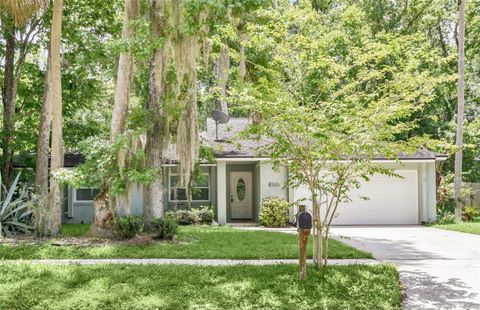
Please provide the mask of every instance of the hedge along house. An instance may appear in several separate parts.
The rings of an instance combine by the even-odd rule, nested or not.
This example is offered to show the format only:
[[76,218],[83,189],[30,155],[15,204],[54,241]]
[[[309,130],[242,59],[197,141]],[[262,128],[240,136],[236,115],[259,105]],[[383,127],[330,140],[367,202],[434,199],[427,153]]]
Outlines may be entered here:
[[[293,203],[307,197],[307,207],[311,206],[308,190],[303,187],[295,189],[286,187],[289,172],[285,167],[276,172],[267,158],[256,157],[256,147],[262,142],[236,139],[237,134],[248,126],[249,118],[233,118],[226,124],[218,126],[218,133],[213,119],[207,119],[207,130],[201,134],[214,151],[215,164],[201,164],[202,176],[196,183],[190,203],[187,199],[186,190],[177,185],[176,163],[174,150],[169,151],[168,161],[164,165],[164,210],[174,210],[210,206],[214,209],[218,224],[240,221],[254,222],[258,221],[259,205],[264,197],[278,197]],[[397,161],[379,157],[374,160],[393,170],[404,178],[373,175],[369,182],[364,182],[359,190],[352,192],[352,202],[339,207],[337,216],[334,220],[334,225],[383,225],[408,224],[415,225],[424,222],[433,222],[436,218],[436,189],[435,162],[447,158],[427,151],[420,151],[411,156],[401,155]],[[65,210],[63,219],[65,223],[90,223],[93,218],[93,200],[96,190],[83,188],[77,189],[69,187],[66,191]],[[133,185],[129,193],[130,209],[131,214],[142,214],[144,201],[142,185]],[[66,165],[74,166],[81,162],[81,154],[69,154],[65,161]],[[290,212],[290,219],[293,223],[296,207],[292,206]],[[363,201],[362,196],[370,199]]]

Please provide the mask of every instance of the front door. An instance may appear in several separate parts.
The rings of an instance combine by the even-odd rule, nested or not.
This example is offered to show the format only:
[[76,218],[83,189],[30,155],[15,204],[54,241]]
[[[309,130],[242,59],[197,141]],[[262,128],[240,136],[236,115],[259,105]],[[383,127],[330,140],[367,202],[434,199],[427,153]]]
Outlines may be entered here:
[[231,219],[252,219],[252,203],[253,199],[252,194],[252,171],[236,171],[234,172],[230,172],[230,195]]

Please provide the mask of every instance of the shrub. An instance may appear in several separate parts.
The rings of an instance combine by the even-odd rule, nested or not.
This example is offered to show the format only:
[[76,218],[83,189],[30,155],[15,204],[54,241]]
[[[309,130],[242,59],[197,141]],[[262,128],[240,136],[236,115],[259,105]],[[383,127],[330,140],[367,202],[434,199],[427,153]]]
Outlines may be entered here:
[[174,218],[169,216],[165,216],[162,218],[158,218],[153,220],[151,224],[151,233],[153,234],[153,238],[157,239],[166,240],[174,240],[176,234],[178,230],[178,225]]
[[192,211],[186,210],[179,210],[175,212],[175,218],[176,222],[180,225],[191,225],[195,223],[195,215]]
[[212,225],[214,218],[214,213],[212,209],[212,208],[206,206],[198,209],[193,209],[192,211],[194,215],[195,223],[197,224]]
[[143,217],[134,215],[128,215],[126,216],[117,217],[114,222],[113,227],[113,231],[115,235],[119,238],[124,239],[130,239],[134,237],[143,230]]
[[443,225],[446,224],[452,224],[456,222],[455,215],[451,213],[446,213],[444,214],[439,216],[437,220],[437,224]]
[[24,185],[22,189],[18,188],[18,184],[20,173],[19,173],[12,184],[9,190],[7,191],[1,181],[1,175],[0,178],[0,199],[3,195],[3,189],[5,189],[5,199],[0,201],[0,236],[11,236],[19,232],[25,233],[33,228],[27,224],[29,221],[31,213],[32,215],[31,207],[33,207],[34,202],[30,197],[27,185]]
[[462,219],[465,221],[473,221],[476,217],[480,216],[480,210],[476,208],[471,206],[468,206],[464,208],[462,214]]
[[286,226],[288,222],[289,210],[289,203],[285,200],[280,198],[272,197],[268,197],[263,200],[260,206],[260,210],[259,219],[261,225],[269,227],[281,227]]
[[164,212],[164,216],[165,218],[169,218],[173,220],[175,220],[175,212],[170,210]]

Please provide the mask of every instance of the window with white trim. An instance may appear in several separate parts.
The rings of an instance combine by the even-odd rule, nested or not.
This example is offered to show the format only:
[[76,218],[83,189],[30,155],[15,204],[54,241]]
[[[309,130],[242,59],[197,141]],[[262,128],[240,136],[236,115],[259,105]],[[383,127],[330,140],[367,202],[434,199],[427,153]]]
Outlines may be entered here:
[[93,202],[94,199],[98,191],[96,188],[73,188],[73,197],[75,202]]
[[[210,173],[202,173],[194,183],[191,192],[192,197],[191,198],[191,202],[203,202],[210,201]],[[170,173],[169,178],[169,201],[174,202],[187,202],[188,200],[186,188],[178,186],[178,176],[174,173]]]

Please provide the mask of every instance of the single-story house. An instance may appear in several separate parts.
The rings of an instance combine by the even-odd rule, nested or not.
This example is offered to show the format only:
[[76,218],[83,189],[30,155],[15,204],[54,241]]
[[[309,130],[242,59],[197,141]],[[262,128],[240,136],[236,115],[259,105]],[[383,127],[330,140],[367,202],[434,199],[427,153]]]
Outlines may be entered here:
[[[290,202],[309,197],[307,189],[302,187],[296,189],[285,187],[289,173],[285,167],[276,172],[267,158],[260,158],[255,155],[256,141],[239,141],[231,142],[238,132],[248,126],[249,118],[231,118],[229,122],[218,126],[218,141],[215,122],[210,118],[207,122],[207,129],[202,134],[215,151],[216,163],[200,165],[205,177],[196,185],[190,206],[186,198],[185,189],[177,186],[176,164],[173,159],[164,164],[165,199],[164,204],[165,210],[175,210],[203,206],[213,206],[219,225],[237,221],[249,221],[254,222],[258,220],[260,202],[267,197],[280,197]],[[403,178],[374,175],[369,182],[364,182],[359,190],[352,194],[353,202],[339,207],[338,214],[334,221],[334,225],[378,225],[419,224],[423,222],[433,222],[436,218],[436,188],[435,165],[436,161],[445,160],[446,156],[438,155],[428,151],[418,151],[415,155],[401,155],[398,161],[379,157],[374,160],[392,169]],[[63,219],[64,223],[90,223],[93,218],[93,201],[95,189],[68,187],[65,193],[65,206]],[[134,214],[142,214],[144,201],[142,185],[133,185],[129,193],[130,212]],[[65,166],[72,167],[82,162],[81,154],[66,154]],[[297,210],[293,206],[289,214],[292,221]],[[368,200],[360,199],[361,196],[370,198]]]

